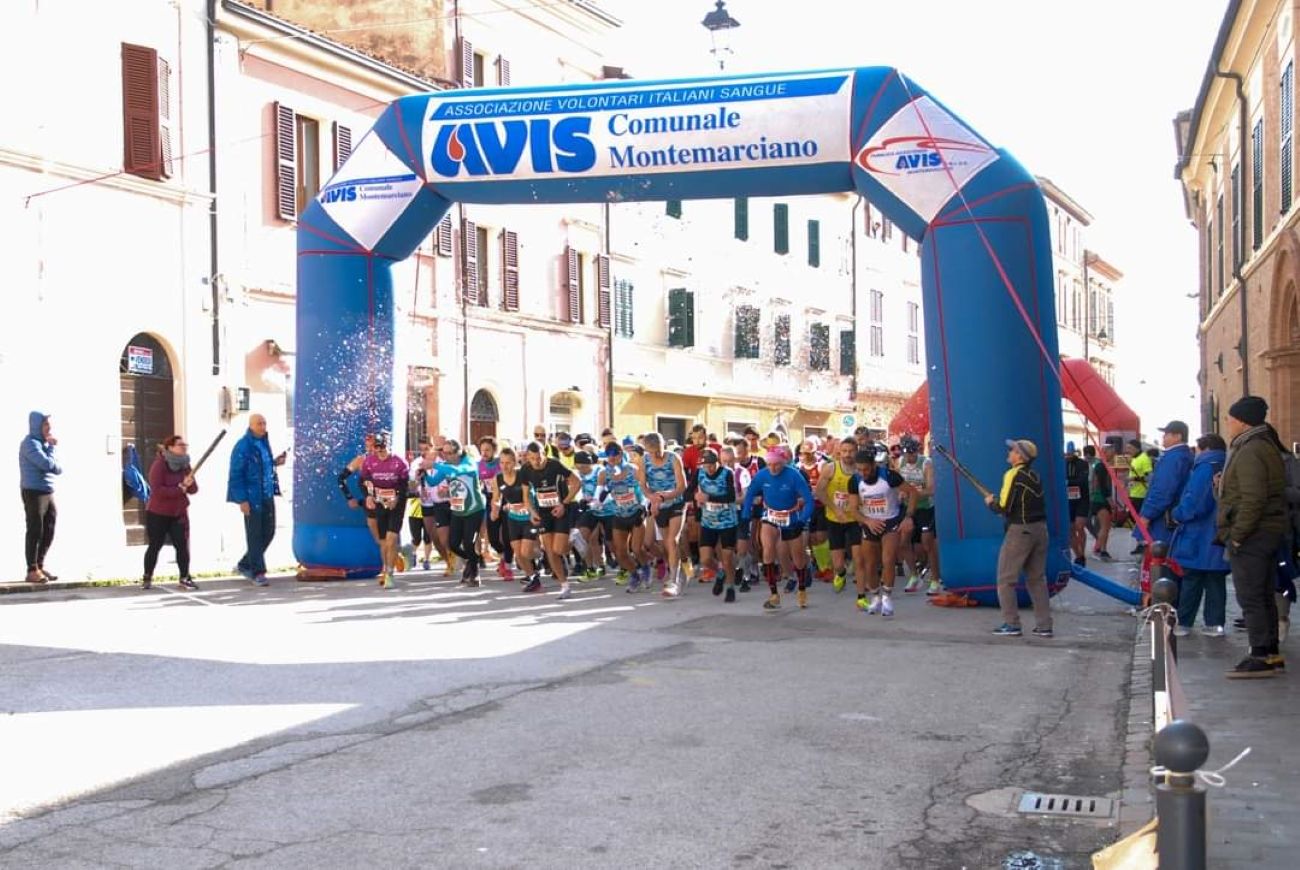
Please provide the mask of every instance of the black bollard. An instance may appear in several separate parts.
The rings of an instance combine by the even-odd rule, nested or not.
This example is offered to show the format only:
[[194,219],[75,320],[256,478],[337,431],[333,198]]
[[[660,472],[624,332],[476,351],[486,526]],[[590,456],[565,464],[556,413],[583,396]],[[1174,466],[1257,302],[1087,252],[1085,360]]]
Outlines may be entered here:
[[1158,864],[1162,868],[1176,868],[1180,870],[1204,870],[1207,866],[1208,836],[1207,836],[1206,790],[1197,783],[1195,773],[1209,756],[1208,738],[1198,726],[1183,720],[1175,720],[1155,735],[1153,753],[1156,764],[1168,770],[1165,781],[1156,785],[1157,839]]

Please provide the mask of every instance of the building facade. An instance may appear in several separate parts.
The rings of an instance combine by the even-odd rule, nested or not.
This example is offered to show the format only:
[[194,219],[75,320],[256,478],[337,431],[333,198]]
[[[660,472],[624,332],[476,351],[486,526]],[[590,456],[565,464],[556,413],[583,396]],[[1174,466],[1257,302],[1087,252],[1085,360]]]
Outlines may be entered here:
[[1285,0],[1257,3],[1229,2],[1193,107],[1174,119],[1178,154],[1175,175],[1182,185],[1187,215],[1198,236],[1202,424],[1207,431],[1223,431],[1229,406],[1244,393],[1263,396],[1270,404],[1270,419],[1288,445],[1300,440],[1300,297],[1296,283],[1300,241],[1294,184],[1295,144],[1296,3]]

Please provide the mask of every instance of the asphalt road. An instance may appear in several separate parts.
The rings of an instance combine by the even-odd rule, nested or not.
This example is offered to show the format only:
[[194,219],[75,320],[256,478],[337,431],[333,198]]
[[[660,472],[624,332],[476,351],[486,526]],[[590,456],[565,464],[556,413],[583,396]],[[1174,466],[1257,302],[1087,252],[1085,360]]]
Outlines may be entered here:
[[199,594],[119,588],[4,596],[0,617],[0,866],[31,867],[506,867],[984,868],[1023,848],[1084,868],[1089,853],[1116,835],[1105,823],[1017,816],[1010,803],[1019,788],[1099,796],[1119,793],[1134,623],[1119,604],[1075,584],[1056,600],[1056,640],[992,638],[993,610],[927,607],[923,596],[898,596],[898,617],[888,622],[856,612],[851,595],[817,583],[809,609],[762,613],[759,590],[728,606],[700,586],[678,601],[626,594],[609,580],[581,586],[572,602],[522,593],[495,579],[476,591],[418,572],[387,593],[370,584],[301,584],[284,577],[265,590],[234,582],[207,584]]

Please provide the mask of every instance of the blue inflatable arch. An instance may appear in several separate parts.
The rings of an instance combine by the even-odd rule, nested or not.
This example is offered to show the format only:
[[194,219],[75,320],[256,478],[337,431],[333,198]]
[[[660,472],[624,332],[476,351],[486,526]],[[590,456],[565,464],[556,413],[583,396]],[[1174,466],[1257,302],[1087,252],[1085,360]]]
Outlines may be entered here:
[[[378,573],[379,555],[359,515],[336,494],[335,475],[357,451],[365,432],[392,426],[394,316],[391,267],[411,254],[455,202],[515,204],[684,199],[860,192],[921,246],[932,435],[991,486],[1002,479],[1006,438],[1030,438],[1040,447],[1049,500],[1050,580],[1068,575],[1064,469],[1056,454],[1063,441],[1049,229],[1044,201],[1033,177],[1005,151],[995,148],[918,85],[890,67],[659,81],[623,81],[539,88],[455,90],[402,98],[390,106],[299,220],[294,551],[305,568],[358,577]],[[935,463],[944,584],[992,603],[1001,521],[984,506],[977,492],[941,460]]]

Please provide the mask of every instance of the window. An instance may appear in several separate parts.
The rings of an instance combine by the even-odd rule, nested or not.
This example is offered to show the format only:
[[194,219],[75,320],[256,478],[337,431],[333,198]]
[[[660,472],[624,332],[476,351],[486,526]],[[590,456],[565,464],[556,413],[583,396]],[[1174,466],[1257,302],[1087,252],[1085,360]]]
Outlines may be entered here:
[[617,336],[630,338],[634,336],[634,286],[626,280],[619,280],[614,284],[615,294],[615,331]]
[[1214,299],[1213,274],[1213,224],[1212,220],[1207,219],[1204,241],[1204,263],[1202,279],[1204,306],[1204,313],[1208,314],[1213,304]]
[[1114,309],[1114,305],[1113,300],[1108,297],[1105,303],[1105,314],[1107,337],[1107,341],[1113,344],[1115,340]]
[[1058,272],[1056,283],[1056,297],[1057,319],[1058,325],[1063,326],[1067,325],[1067,299],[1065,283],[1065,276],[1064,272]]
[[479,306],[488,306],[488,280],[489,268],[488,257],[489,233],[487,228],[478,225],[476,231],[477,249],[480,259],[477,271],[477,286],[476,301]]
[[803,427],[803,437],[805,440],[813,437],[824,439],[827,435],[828,431],[826,427],[807,427]]
[[[1262,246],[1264,229],[1263,200],[1263,118],[1255,122],[1252,134],[1252,249],[1257,250]],[[1244,237],[1234,214],[1234,266],[1239,267],[1243,259],[1242,253],[1237,252],[1244,250]],[[1234,167],[1233,173],[1234,183],[1234,210],[1241,205],[1240,193],[1237,188],[1239,184],[1239,167]]]
[[919,332],[919,324],[920,320],[919,313],[919,305],[914,302],[907,302],[908,320],[908,331],[914,333]]
[[920,322],[919,305],[914,302],[907,302],[908,328],[909,333],[907,342],[908,352],[908,362],[915,365],[920,363],[919,340],[919,328]]
[[829,371],[831,351],[830,346],[830,326],[825,324],[815,323],[810,326],[809,335],[809,368],[813,371]]
[[744,197],[737,197],[734,202],[734,238],[744,241],[749,238],[748,198]]
[[789,253],[789,208],[787,204],[777,202],[774,206],[774,252],[783,255]]
[[485,59],[482,54],[477,52],[473,54],[472,71],[472,79],[474,87],[482,87],[485,83]]
[[869,351],[872,357],[879,358],[884,356],[883,335],[883,291],[871,290],[869,313],[870,320],[869,337],[870,344]]
[[1289,211],[1292,203],[1293,165],[1294,86],[1293,75],[1293,61],[1288,63],[1281,77],[1280,88],[1280,211],[1284,214]]
[[121,76],[123,115],[124,172],[148,179],[160,180],[172,176],[171,107],[170,68],[166,61],[159,58],[155,49],[123,43],[121,47]]
[[666,200],[666,213],[668,217],[680,219],[682,215],[682,200]]
[[725,437],[733,434],[737,436],[743,436],[744,431],[748,428],[753,427],[756,431],[759,428],[756,422],[750,421],[729,421],[724,424],[723,435]]
[[691,422],[688,418],[656,416],[656,430],[663,438],[665,442],[674,441],[680,444],[685,444],[688,426]]
[[296,171],[297,184],[296,195],[296,216],[300,214],[320,191],[320,149],[319,124],[316,120],[300,115],[295,115]]
[[885,220],[883,223],[881,233],[881,241],[887,243],[892,239],[893,225],[891,221]]
[[820,222],[817,220],[810,220],[807,222],[808,234],[808,265],[815,268],[820,266]]
[[840,330],[840,356],[839,375],[852,376],[856,371],[856,341],[855,332],[852,328]]
[[791,355],[790,314],[780,314],[775,317],[774,328],[774,365],[779,366],[789,366],[791,361]]
[[733,353],[735,359],[758,359],[760,355],[760,331],[761,314],[759,308],[752,306],[738,306],[735,312],[734,338]]
[[669,291],[668,304],[669,313],[668,324],[668,343],[669,347],[684,348],[694,346],[694,293],[683,288],[674,288]]
[[1224,209],[1223,196],[1221,192],[1217,199],[1216,208],[1216,224],[1218,228],[1216,243],[1217,296],[1221,297],[1225,288],[1224,253]]

